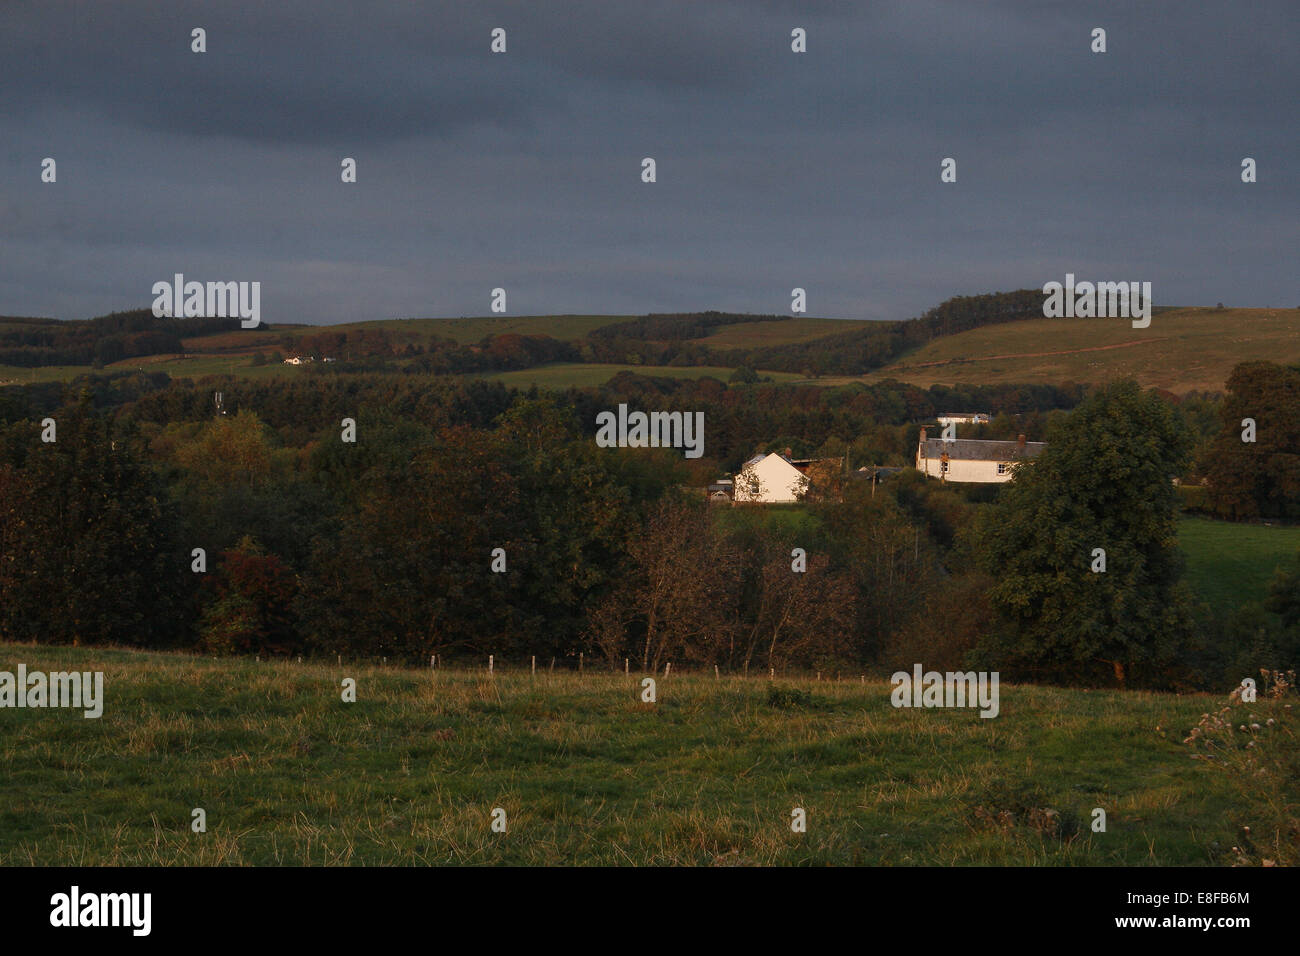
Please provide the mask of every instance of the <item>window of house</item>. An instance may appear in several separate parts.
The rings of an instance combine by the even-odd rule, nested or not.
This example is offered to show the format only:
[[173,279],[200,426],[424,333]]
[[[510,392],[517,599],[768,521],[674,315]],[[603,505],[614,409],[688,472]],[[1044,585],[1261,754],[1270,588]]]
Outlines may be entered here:
[[997,475],[1004,475],[1008,473],[1010,468],[1009,463],[1002,462],[998,464],[997,469]]
[[945,461],[941,461],[940,465],[941,469],[941,473],[947,473],[949,469],[949,462]]

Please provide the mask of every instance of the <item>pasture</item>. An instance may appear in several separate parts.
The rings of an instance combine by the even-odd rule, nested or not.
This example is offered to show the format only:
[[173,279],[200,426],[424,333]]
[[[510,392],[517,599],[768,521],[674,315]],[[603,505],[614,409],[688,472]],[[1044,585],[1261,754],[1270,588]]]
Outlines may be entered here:
[[[1257,820],[1227,775],[1192,757],[1180,739],[1221,697],[1003,686],[1000,716],[985,720],[974,710],[893,708],[884,677],[741,676],[698,674],[659,675],[657,703],[641,702],[641,675],[598,667],[528,673],[526,660],[509,669],[403,670],[367,662],[267,662],[105,649],[0,645],[0,670],[103,670],[105,711],[97,721],[64,709],[0,709],[0,865],[534,864],[687,865],[816,864],[1190,865],[1224,863],[1237,825]],[[341,701],[342,678],[357,680],[356,703]],[[792,809],[807,811],[807,833],[791,831]],[[192,809],[206,811],[207,833],[191,832]],[[1107,832],[1091,831],[1096,806],[1107,811]],[[491,814],[506,810],[507,832],[492,832]]]
[[989,326],[935,339],[886,367],[862,378],[867,382],[895,379],[926,387],[933,384],[1060,384],[1064,382],[1102,383],[1132,377],[1145,387],[1160,387],[1180,394],[1192,390],[1221,391],[1231,369],[1240,362],[1255,360],[1289,363],[1300,361],[1300,309],[1226,309],[1186,308],[1154,312],[1149,328],[1135,330],[1126,319],[1035,319]]

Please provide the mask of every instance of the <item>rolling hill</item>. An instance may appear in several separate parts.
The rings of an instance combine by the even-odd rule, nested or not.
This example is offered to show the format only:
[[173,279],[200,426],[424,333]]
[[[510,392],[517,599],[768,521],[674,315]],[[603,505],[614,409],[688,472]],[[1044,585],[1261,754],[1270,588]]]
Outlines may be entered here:
[[1300,362],[1300,309],[1225,309],[1187,308],[1156,313],[1147,329],[1133,329],[1128,321],[1116,319],[1039,319],[989,326],[933,340],[892,364],[857,380],[870,382],[891,378],[925,387],[934,384],[1021,384],[1100,383],[1131,377],[1143,385],[1182,393],[1193,390],[1220,391],[1234,364],[1255,359],[1289,363]]
[[[603,315],[497,316],[376,320],[332,326],[293,325],[246,330],[236,328],[181,339],[185,352],[134,356],[104,365],[107,371],[149,369],[183,379],[221,373],[258,378],[306,374],[306,369],[274,363],[253,365],[256,353],[294,355],[299,345],[324,334],[380,333],[396,353],[383,359],[396,372],[438,340],[475,352],[490,337],[545,336],[564,344],[571,359],[498,366],[472,373],[514,385],[556,388],[599,385],[625,369],[677,378],[710,375],[726,380],[740,364],[752,364],[760,375],[778,381],[833,385],[894,379],[916,385],[1102,383],[1123,378],[1178,393],[1221,390],[1232,367],[1242,361],[1300,362],[1300,309],[1217,309],[1188,307],[1157,310],[1148,329],[1134,329],[1126,319],[1029,319],[997,322],[946,335],[940,327],[933,338],[884,359],[885,365],[861,375],[813,374],[817,359],[846,354],[855,340],[901,324],[808,317],[713,316],[711,325],[696,337],[673,340],[619,338],[618,343],[633,342],[627,354],[620,344],[593,356],[589,346],[602,340],[592,333],[637,317]],[[0,385],[70,379],[93,370],[89,365],[50,364],[34,368],[0,365]],[[17,329],[52,323],[48,320],[1,319]],[[808,358],[790,359],[791,348]],[[668,354],[679,355],[669,366]]]

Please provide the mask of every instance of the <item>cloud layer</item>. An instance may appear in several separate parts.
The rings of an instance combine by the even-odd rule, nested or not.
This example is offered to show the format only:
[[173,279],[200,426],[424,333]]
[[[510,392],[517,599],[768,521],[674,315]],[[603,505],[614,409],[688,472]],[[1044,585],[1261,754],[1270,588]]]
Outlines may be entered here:
[[[151,283],[179,271],[198,279],[261,280],[265,320],[329,323],[382,317],[486,314],[492,287],[507,288],[511,313],[629,313],[705,309],[787,312],[791,287],[807,288],[810,314],[905,319],[949,296],[1038,285],[1073,271],[1082,278],[1152,281],[1157,304],[1297,305],[1299,20],[1290,1],[1241,5],[908,2],[888,3],[359,3],[318,0],[308,3],[11,2],[0,8],[4,109],[0,111],[0,313],[82,317],[149,304]],[[1259,161],[1259,183],[1240,183],[1242,157]],[[358,184],[340,183],[340,159],[357,159]],[[958,183],[940,183],[940,159],[957,159]],[[507,29],[508,53],[489,53],[489,32]],[[640,160],[655,157],[659,182],[640,183]],[[58,183],[40,183],[40,160],[57,159]],[[190,29],[206,28],[208,52],[190,53]],[[1106,28],[1108,53],[1090,53],[1090,31]],[[807,29],[808,53],[791,53],[790,30]]]

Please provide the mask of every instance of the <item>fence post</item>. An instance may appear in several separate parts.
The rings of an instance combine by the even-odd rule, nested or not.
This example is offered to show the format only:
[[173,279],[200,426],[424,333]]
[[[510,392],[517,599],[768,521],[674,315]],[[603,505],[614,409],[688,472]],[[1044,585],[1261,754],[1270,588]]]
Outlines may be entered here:
[[531,671],[533,675],[535,675],[536,669],[536,658],[534,654],[531,658]]
[[671,662],[667,662],[665,668],[665,679],[669,675],[671,666]]
[[629,659],[625,657],[625,675],[629,674]]
[[494,669],[494,655],[489,655],[489,673],[493,673]]

